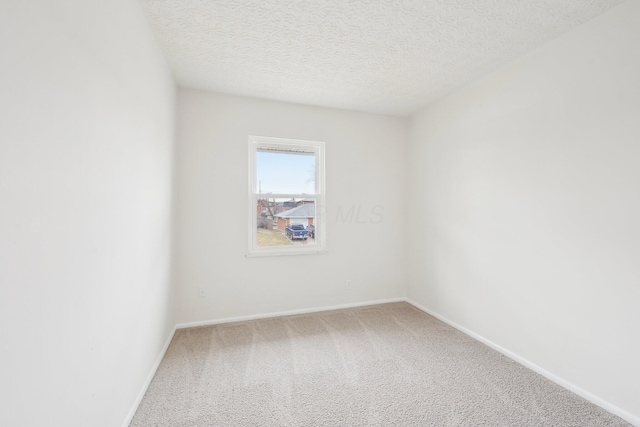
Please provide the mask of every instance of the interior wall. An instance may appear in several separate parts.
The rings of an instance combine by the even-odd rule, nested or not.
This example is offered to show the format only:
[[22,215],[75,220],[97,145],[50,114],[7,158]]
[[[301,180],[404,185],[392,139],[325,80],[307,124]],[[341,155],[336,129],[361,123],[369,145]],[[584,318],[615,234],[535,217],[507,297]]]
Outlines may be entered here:
[[172,161],[175,112],[175,84],[137,0],[65,0],[55,1],[0,1],[0,253],[0,426],[115,426],[123,423],[174,325],[170,300],[170,241]]
[[438,102],[411,118],[410,126],[408,222],[413,232],[407,246],[411,268],[408,297],[443,317],[478,334],[626,412],[640,422],[640,338],[638,327],[640,323],[640,166],[640,25],[640,1],[627,2],[483,79]]
[[[189,322],[323,307],[399,297],[403,296],[405,275],[404,260],[404,168],[406,136],[406,119],[244,98],[190,89],[180,89],[178,99],[176,283],[178,299],[178,322]],[[326,142],[326,170],[327,254],[247,258],[248,246],[248,135],[322,141]],[[207,296],[199,297],[200,286]]]

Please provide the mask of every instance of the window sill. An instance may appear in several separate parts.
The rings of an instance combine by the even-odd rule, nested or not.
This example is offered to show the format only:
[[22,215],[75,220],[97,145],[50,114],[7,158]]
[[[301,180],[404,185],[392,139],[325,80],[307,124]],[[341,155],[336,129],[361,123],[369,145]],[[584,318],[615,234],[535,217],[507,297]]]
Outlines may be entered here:
[[246,258],[262,257],[285,256],[310,255],[325,254],[329,252],[325,249],[318,249],[320,250],[296,251],[284,251],[252,252],[245,255]]

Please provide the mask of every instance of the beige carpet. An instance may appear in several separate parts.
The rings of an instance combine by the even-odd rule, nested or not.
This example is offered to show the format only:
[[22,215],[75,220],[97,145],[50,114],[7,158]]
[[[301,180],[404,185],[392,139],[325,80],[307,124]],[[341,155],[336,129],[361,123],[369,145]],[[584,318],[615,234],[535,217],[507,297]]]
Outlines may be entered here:
[[130,426],[580,426],[625,426],[629,424],[443,323],[405,303],[383,305],[180,330],[176,334],[163,361]]

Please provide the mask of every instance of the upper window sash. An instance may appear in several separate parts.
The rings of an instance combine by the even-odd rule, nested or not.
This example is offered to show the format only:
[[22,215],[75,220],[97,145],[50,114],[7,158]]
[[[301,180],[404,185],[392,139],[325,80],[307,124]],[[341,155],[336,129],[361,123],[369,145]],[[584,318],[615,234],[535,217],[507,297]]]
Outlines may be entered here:
[[[261,151],[264,152],[276,152],[298,154],[307,154],[315,156],[315,193],[311,193],[319,196],[324,193],[324,142],[300,140],[295,140],[279,138],[254,136],[250,136],[250,162],[249,177],[250,193],[259,194],[256,171],[256,153]],[[306,193],[291,193],[297,195]]]

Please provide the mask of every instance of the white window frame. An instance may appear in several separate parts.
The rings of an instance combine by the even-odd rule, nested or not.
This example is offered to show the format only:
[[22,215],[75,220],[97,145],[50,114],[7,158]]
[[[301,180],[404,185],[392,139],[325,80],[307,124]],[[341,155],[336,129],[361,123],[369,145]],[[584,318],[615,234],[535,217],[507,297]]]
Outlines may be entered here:
[[[249,250],[247,256],[270,256],[316,254],[326,252],[325,178],[325,142],[254,136],[249,136],[249,183],[248,211],[249,227]],[[315,245],[307,245],[257,246],[257,207],[258,198],[264,198],[266,194],[270,198],[286,198],[291,199],[312,198],[316,200],[314,224],[316,224]],[[294,194],[272,193],[260,193],[257,184],[256,154],[259,148],[285,152],[306,152],[315,154],[315,194],[298,193]]]

